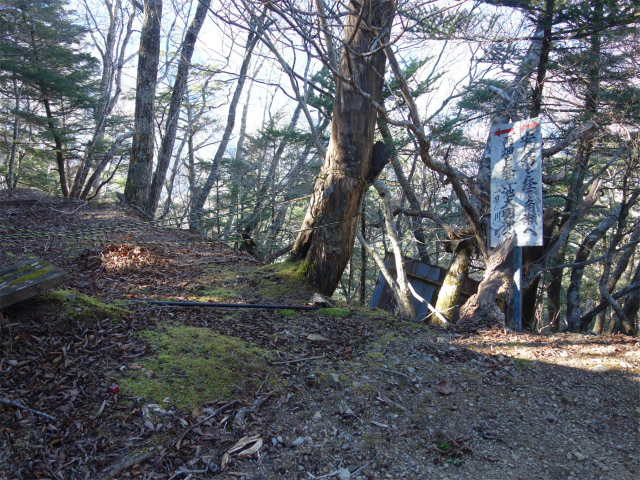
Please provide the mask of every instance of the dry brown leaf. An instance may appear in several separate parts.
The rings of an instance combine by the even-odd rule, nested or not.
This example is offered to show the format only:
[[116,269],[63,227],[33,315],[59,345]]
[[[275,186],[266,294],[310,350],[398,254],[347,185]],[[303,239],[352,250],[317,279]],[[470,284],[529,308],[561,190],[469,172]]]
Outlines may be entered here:
[[262,439],[258,439],[258,441],[252,446],[242,451],[238,454],[238,457],[246,457],[251,455],[259,451],[263,444],[263,443]]
[[230,454],[242,450],[246,446],[252,443],[259,441],[261,437],[258,433],[257,435],[251,436],[247,436],[243,437],[231,448],[226,452]]

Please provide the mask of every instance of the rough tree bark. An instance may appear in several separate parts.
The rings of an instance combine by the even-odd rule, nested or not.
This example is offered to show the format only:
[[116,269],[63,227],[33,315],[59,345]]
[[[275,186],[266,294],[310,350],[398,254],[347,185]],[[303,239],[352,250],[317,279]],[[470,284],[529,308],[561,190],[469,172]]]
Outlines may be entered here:
[[154,110],[160,49],[160,42],[162,7],[162,0],[145,0],[139,52],[137,76],[137,91],[135,104],[133,140],[130,161],[124,194],[125,199],[129,202],[143,208],[149,197],[149,192],[154,153]]
[[477,292],[461,307],[457,326],[471,330],[477,330],[486,326],[499,325],[505,325],[505,316],[496,303],[499,292],[504,283],[507,276],[512,269],[512,252],[516,242],[515,235],[504,238],[491,253],[487,266]]
[[[394,2],[382,0],[364,0],[360,3],[351,0],[349,13],[345,19],[342,48],[333,111],[331,136],[323,168],[317,182],[300,232],[293,247],[291,256],[293,260],[303,260],[300,268],[309,283],[317,287],[320,292],[326,295],[332,295],[352,254],[366,177],[371,166],[376,115],[373,105],[358,90],[370,95],[374,101],[379,102],[382,90],[385,64],[385,55],[383,50],[374,50],[388,40],[395,9]],[[371,51],[376,52],[365,57],[361,54]]]

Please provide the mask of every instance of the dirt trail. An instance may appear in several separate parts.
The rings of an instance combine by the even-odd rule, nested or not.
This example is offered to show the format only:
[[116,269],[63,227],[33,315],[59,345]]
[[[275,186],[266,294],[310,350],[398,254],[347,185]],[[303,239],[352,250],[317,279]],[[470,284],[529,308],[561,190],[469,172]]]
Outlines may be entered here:
[[[4,309],[0,323],[0,398],[55,416],[55,421],[20,408],[1,405],[0,478],[281,479],[595,479],[630,480],[640,477],[640,339],[562,334],[543,336],[500,331],[463,335],[394,319],[382,311],[346,307],[315,312],[162,308],[141,304],[113,304],[129,298],[169,298],[185,300],[303,304],[311,295],[297,280],[294,266],[267,267],[217,242],[207,242],[183,230],[142,227],[134,211],[121,205],[70,203],[25,191],[12,197],[0,192],[0,268],[27,258],[43,258],[71,272],[72,280],[59,294],[40,297]],[[220,339],[227,343],[229,374],[216,359]],[[64,236],[36,235],[32,232],[64,232]]]

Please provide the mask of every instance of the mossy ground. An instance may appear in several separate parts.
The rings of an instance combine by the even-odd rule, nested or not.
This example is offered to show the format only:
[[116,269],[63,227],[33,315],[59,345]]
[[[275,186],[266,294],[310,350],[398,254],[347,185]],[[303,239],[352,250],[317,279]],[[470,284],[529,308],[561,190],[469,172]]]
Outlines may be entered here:
[[345,309],[339,308],[323,308],[318,310],[318,314],[320,315],[324,315],[336,318],[340,318],[349,316],[351,313],[350,311]]
[[101,320],[109,318],[115,321],[129,314],[129,310],[104,303],[95,297],[83,294],[75,290],[60,290],[56,291],[44,293],[39,297],[46,302],[52,304],[55,314],[61,319],[66,322],[77,322],[83,325],[92,325]]
[[148,342],[155,351],[154,354],[140,359],[134,369],[127,369],[126,376],[121,379],[122,392],[126,395],[142,397],[151,402],[162,404],[171,404],[183,409],[193,408],[209,401],[230,399],[236,389],[257,389],[270,371],[268,363],[269,354],[265,351],[247,344],[239,339],[218,334],[206,328],[178,326],[167,326],[157,331],[144,331],[139,334],[140,339]]

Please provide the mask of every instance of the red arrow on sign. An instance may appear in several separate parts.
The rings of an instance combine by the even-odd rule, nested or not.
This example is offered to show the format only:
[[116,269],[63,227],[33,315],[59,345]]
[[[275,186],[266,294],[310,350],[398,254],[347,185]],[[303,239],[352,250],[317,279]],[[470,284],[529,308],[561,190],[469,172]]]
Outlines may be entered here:
[[506,129],[502,130],[498,129],[495,133],[496,136],[500,136],[505,133],[513,132],[516,129],[512,128],[509,128],[511,129]]
[[[536,122],[532,122],[532,123],[519,127],[519,130],[534,129],[540,124]],[[498,129],[495,133],[496,136],[500,136],[503,134],[512,132],[516,129],[514,128],[509,128],[511,129],[506,129],[502,130]]]
[[520,127],[521,130],[532,129],[536,128],[539,124],[540,123],[533,122],[532,123]]

